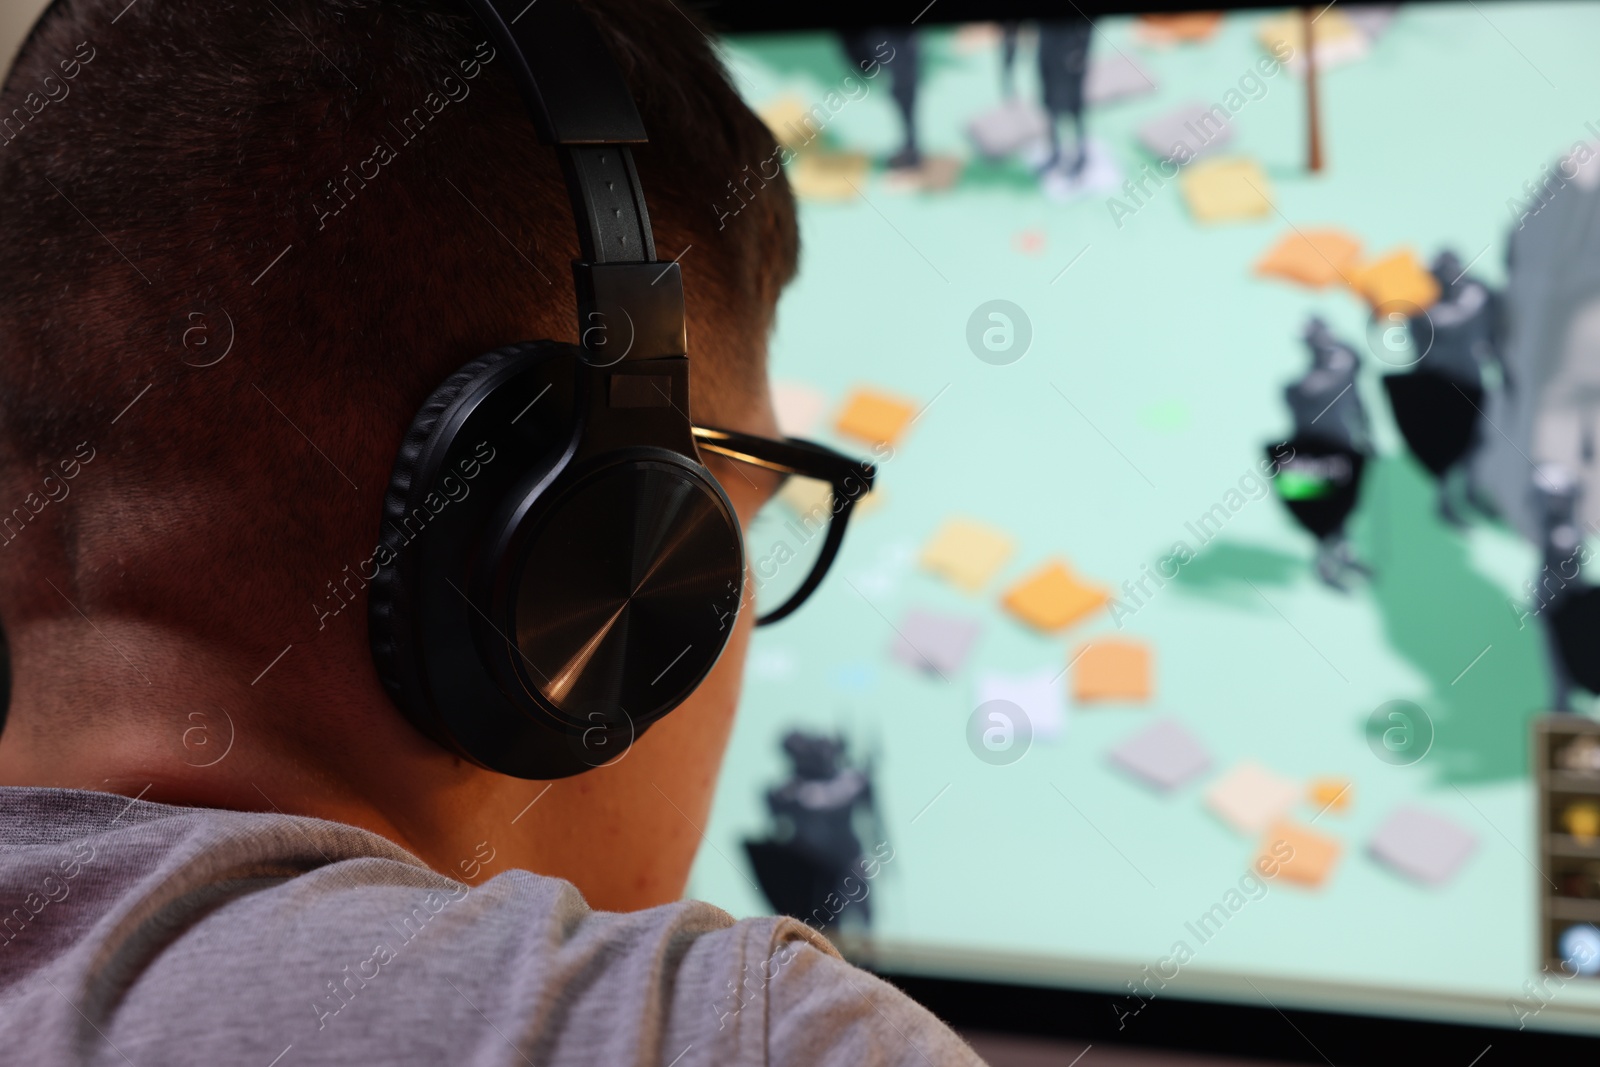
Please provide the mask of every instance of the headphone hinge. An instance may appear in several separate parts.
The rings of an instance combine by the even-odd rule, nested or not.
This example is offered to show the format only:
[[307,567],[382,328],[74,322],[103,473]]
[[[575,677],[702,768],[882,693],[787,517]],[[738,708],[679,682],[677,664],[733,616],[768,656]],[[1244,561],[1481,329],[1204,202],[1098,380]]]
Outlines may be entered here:
[[604,367],[624,361],[683,355],[687,354],[684,296],[680,269],[677,263],[590,263],[580,261],[573,263],[581,327],[581,343],[592,365]]

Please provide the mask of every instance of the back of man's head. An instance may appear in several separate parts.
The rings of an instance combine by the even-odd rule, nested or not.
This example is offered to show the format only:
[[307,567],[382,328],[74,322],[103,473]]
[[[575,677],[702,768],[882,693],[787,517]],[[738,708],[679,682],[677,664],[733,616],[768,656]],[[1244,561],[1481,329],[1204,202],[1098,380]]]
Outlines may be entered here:
[[[267,648],[314,618],[310,605],[345,565],[371,556],[388,469],[408,421],[427,394],[464,361],[514,340],[578,338],[570,264],[579,251],[554,151],[537,144],[507,66],[460,0],[238,0],[201,4],[58,0],[25,45],[0,98],[0,609],[8,629],[51,618],[122,616]],[[697,420],[758,400],[764,388],[763,343],[777,293],[793,273],[798,245],[791,198],[780,180],[724,226],[713,208],[748,163],[772,156],[772,137],[734,93],[705,35],[674,6],[649,0],[598,0],[590,5],[634,92],[653,144],[636,152],[662,259],[683,256]]]

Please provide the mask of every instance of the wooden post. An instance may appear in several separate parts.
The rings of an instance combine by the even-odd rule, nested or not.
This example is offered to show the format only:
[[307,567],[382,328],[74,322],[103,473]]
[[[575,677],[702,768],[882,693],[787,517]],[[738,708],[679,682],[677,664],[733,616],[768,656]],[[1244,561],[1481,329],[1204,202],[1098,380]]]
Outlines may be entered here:
[[1302,33],[1305,67],[1308,143],[1307,169],[1313,173],[1321,172],[1323,164],[1321,146],[1318,98],[1317,72],[1314,37],[1314,18],[1309,7],[1302,9]]

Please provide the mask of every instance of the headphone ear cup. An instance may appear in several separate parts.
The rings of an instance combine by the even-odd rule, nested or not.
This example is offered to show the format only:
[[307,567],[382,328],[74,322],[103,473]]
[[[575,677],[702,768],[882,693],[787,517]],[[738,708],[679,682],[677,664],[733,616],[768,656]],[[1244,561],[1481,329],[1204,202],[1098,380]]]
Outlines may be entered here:
[[[463,759],[500,773],[538,780],[569,776],[620,758],[638,736],[695,690],[720,657],[733,628],[715,607],[742,588],[743,546],[738,516],[721,488],[702,466],[678,414],[612,404],[601,387],[622,371],[591,379],[577,346],[542,340],[496,350],[465,365],[430,394],[404,435],[385,496],[376,570],[361,570],[369,584],[369,636],[375,668],[394,705],[426,736]],[[687,388],[687,365],[680,362],[649,368],[679,392]]]
[[535,694],[548,711],[594,742],[605,734],[607,746],[577,753],[592,759],[618,750],[689,697],[716,664],[733,630],[717,605],[738,594],[743,562],[742,535],[735,509],[713,477],[684,457],[663,448],[615,452],[551,487],[535,507],[504,528],[493,554],[497,566],[489,611],[509,638],[490,662],[506,692]]
[[[471,387],[509,361],[540,354],[546,346],[542,342],[506,346],[471,360],[439,385],[419,409],[403,438],[384,498],[379,553],[398,558],[402,539],[399,529],[408,516],[410,494],[422,463],[434,444],[441,418]],[[404,612],[402,568],[395,566],[379,566],[369,588],[369,639],[378,676],[392,699],[414,722],[431,734],[425,716],[411,704],[411,693],[415,691],[414,658],[402,649],[400,631],[405,622],[399,616]]]

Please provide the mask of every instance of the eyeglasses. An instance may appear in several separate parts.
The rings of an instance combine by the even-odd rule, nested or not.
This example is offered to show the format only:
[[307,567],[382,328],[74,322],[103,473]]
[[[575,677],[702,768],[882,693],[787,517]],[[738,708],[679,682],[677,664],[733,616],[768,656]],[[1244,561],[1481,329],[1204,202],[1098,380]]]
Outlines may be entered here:
[[779,441],[727,430],[696,426],[692,432],[701,449],[782,475],[779,489],[756,516],[746,533],[748,579],[754,584],[758,626],[774,623],[793,613],[818,587],[839,551],[852,509],[874,486],[875,466],[814,442],[791,438]]

